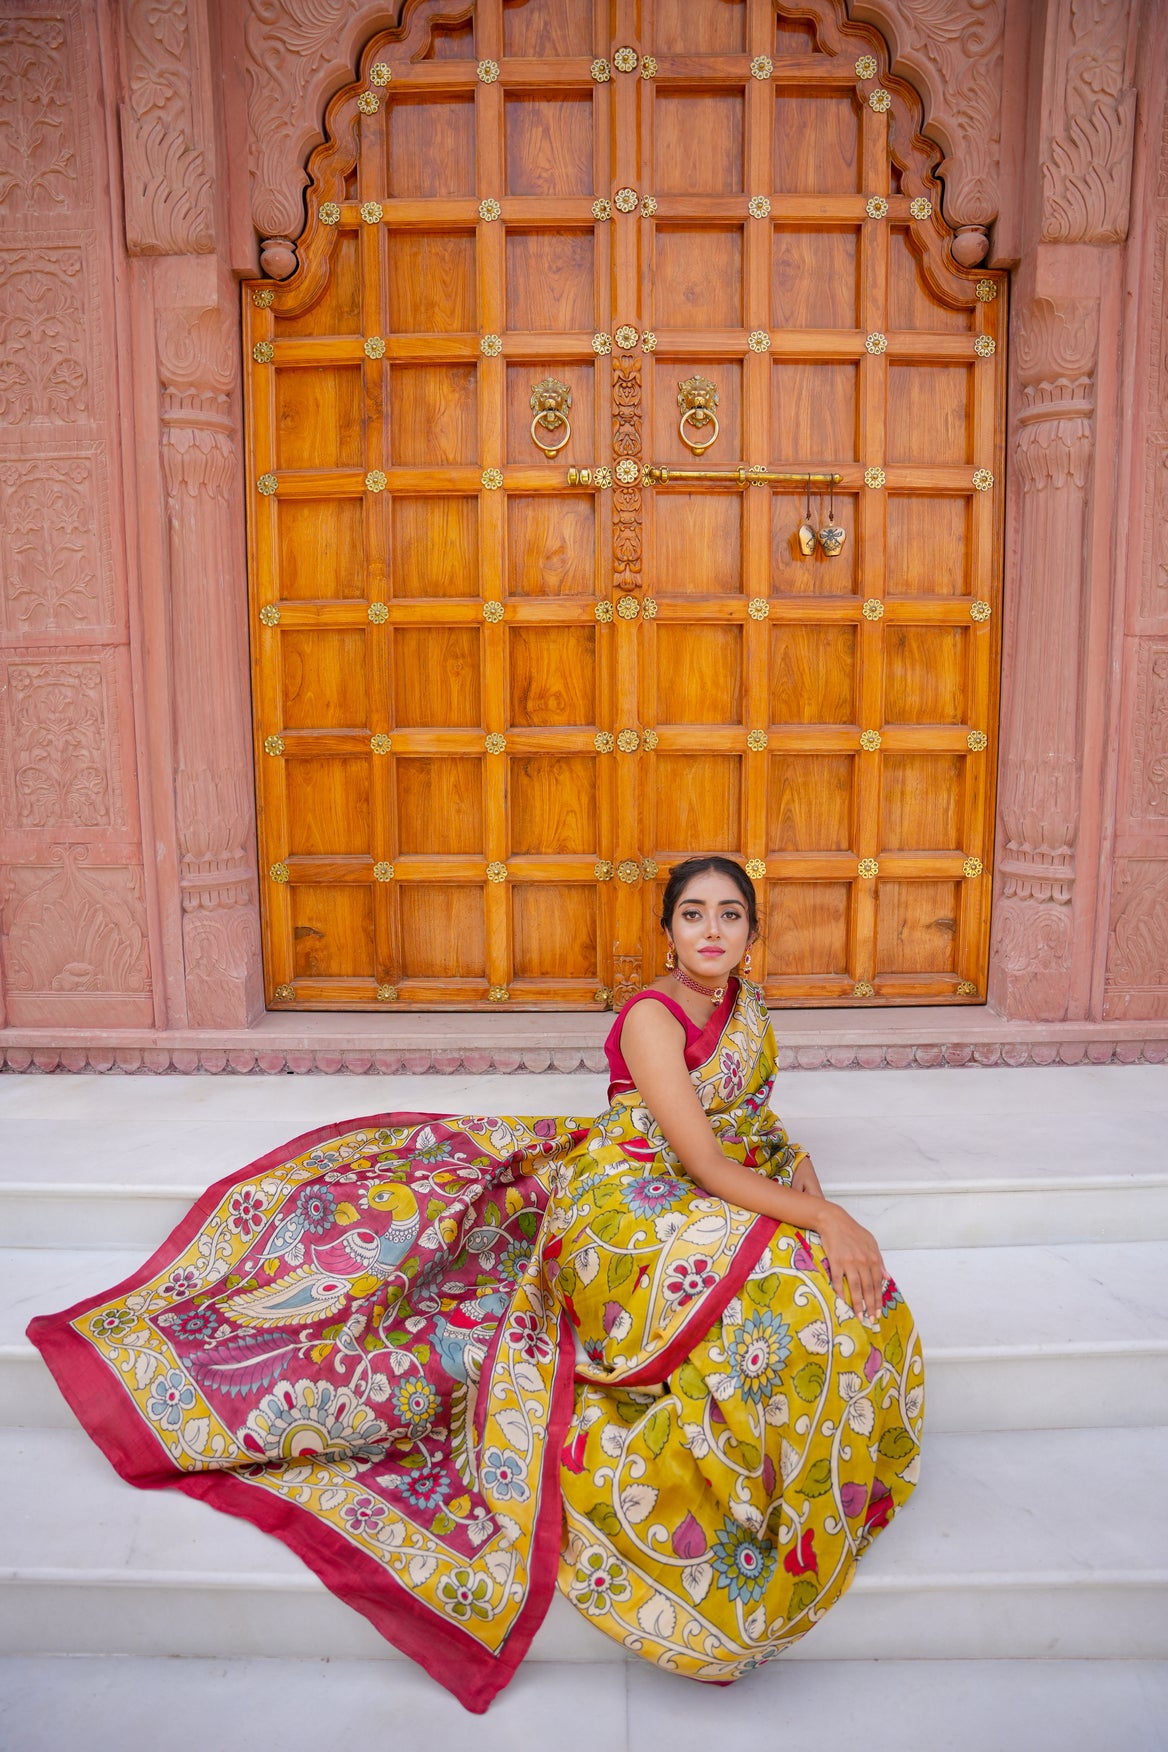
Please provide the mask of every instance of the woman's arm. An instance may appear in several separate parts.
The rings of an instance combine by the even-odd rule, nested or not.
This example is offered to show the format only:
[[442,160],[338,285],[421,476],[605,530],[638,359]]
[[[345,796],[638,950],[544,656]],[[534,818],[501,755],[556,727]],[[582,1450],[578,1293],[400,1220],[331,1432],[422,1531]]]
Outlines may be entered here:
[[724,1201],[795,1226],[814,1229],[823,1240],[833,1286],[842,1296],[847,1279],[851,1305],[870,1320],[879,1315],[884,1267],[876,1240],[838,1205],[814,1191],[798,1191],[778,1184],[724,1154],[703,1109],[684,1061],[684,1030],[663,1004],[642,1002],[630,1009],[621,1031],[620,1048],[637,1089],[688,1175],[706,1191]]

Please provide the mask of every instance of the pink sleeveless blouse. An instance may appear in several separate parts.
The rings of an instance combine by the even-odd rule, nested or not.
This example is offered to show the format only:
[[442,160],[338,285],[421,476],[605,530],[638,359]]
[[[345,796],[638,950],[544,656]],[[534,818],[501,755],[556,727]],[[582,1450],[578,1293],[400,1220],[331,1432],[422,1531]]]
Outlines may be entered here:
[[605,1052],[610,1068],[609,1100],[634,1088],[635,1084],[620,1049],[620,1039],[624,1021],[631,1007],[642,1000],[652,999],[664,1004],[684,1027],[686,1038],[684,1058],[687,1068],[692,1071],[704,1063],[709,1056],[728,1019],[736,998],[740,981],[732,976],[724,997],[714,1010],[704,1028],[693,1022],[673,998],[654,989],[646,989],[637,993],[625,1003],[615,1020],[605,1043]]

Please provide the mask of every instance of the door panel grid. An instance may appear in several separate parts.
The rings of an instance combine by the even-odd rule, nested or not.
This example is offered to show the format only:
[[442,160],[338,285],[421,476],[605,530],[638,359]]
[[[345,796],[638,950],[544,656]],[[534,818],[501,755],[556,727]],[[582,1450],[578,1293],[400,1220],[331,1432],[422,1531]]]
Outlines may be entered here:
[[[331,101],[326,142],[314,156],[300,271],[285,287],[247,287],[249,485],[257,744],[269,1002],[314,1007],[609,1004],[661,969],[660,890],[671,863],[700,849],[745,859],[759,886],[765,936],[753,960],[772,1003],[949,1002],[984,994],[996,715],[1004,310],[997,278],[955,270],[902,119],[857,55],[888,56],[874,31],[840,24],[830,0],[785,20],[771,0],[479,1],[472,36],[431,5],[366,48],[361,79]],[[696,375],[716,385],[718,438],[699,458],[679,433],[678,387]],[[533,442],[531,389],[550,377],[570,394],[571,437],[551,459]],[[843,523],[843,552],[801,554],[795,534],[809,496],[799,481],[751,480],[746,472],[833,476],[810,489],[811,524]],[[730,479],[669,481],[660,470],[716,471]]]

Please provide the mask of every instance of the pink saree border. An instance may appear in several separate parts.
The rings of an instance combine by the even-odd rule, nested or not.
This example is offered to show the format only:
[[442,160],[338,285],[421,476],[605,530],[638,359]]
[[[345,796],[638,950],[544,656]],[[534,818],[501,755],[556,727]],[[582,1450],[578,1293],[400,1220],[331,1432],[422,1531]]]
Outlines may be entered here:
[[558,1466],[573,1407],[574,1344],[565,1314],[561,1313],[551,1407],[539,1480],[540,1500],[530,1561],[527,1599],[499,1654],[493,1656],[465,1632],[436,1618],[399,1579],[296,1505],[283,1503],[228,1473],[184,1474],[164,1469],[156,1440],[145,1425],[117,1415],[109,1369],[72,1324],[101,1303],[136,1290],[186,1247],[232,1186],[276,1167],[319,1144],[365,1127],[447,1121],[460,1116],[406,1111],[343,1120],[300,1134],[209,1187],[155,1252],[125,1280],[56,1314],[35,1317],[26,1335],[41,1354],[79,1422],[122,1479],[139,1489],[176,1489],[247,1521],[293,1550],[329,1591],[366,1618],[383,1638],[421,1666],[471,1713],[482,1714],[515,1673],[547,1612],[556,1585],[562,1517]]

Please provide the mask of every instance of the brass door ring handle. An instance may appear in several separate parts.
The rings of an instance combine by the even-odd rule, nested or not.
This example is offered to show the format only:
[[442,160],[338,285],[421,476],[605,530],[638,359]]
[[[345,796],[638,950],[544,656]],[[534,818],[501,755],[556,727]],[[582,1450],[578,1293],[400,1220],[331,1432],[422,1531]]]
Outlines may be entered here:
[[[720,427],[716,414],[704,409],[695,407],[685,410],[679,423],[679,431],[683,442],[697,456],[701,456],[718,438]],[[704,432],[707,426],[712,425],[714,432],[703,442],[697,442],[686,434],[686,425],[690,422]]]
[[[715,411],[719,400],[718,388],[712,381],[696,375],[679,383],[677,401],[680,410],[679,433],[682,442],[697,456],[701,456],[717,440],[719,433],[719,422]],[[712,425],[712,432],[709,437],[697,438],[686,431],[687,425],[692,426],[692,434],[704,433]]]
[[[533,385],[528,403],[534,414],[530,429],[531,439],[549,460],[559,453],[569,442],[572,433],[568,413],[572,403],[572,392],[567,384],[552,377],[548,377]],[[555,432],[562,425],[564,435],[554,442],[546,442],[537,435],[537,426],[548,432]]]
[[[531,424],[530,431],[533,441],[549,460],[568,444],[571,434],[570,422],[566,414],[554,409],[535,414]],[[563,436],[557,442],[546,443],[537,435],[536,428],[541,425],[546,429],[554,429],[560,424],[564,427]]]

